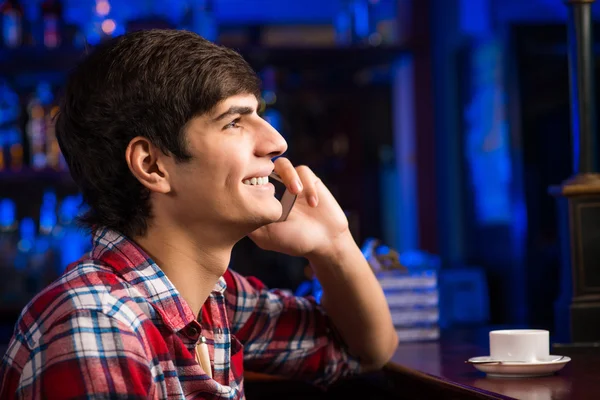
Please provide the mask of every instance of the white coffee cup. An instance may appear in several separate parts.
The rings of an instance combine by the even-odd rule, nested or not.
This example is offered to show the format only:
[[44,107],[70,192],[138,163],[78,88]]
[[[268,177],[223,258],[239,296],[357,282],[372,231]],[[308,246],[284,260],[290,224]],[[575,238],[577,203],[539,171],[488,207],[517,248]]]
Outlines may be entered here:
[[522,329],[515,330],[497,330],[489,332],[490,348],[490,357],[495,360],[509,361],[532,362],[549,359],[549,332],[546,330]]

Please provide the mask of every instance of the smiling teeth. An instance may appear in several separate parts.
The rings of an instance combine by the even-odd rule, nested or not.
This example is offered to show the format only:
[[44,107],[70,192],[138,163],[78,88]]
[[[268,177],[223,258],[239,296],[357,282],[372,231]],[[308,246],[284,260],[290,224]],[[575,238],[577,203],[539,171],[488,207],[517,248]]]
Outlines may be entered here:
[[269,182],[269,178],[266,176],[264,177],[254,177],[250,179],[244,180],[243,183],[247,185],[263,185],[268,183]]

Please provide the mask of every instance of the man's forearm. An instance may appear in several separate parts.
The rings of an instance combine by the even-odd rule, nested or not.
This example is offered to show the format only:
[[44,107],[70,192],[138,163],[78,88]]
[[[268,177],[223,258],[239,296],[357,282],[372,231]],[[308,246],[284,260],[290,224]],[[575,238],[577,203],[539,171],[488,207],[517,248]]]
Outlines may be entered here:
[[341,238],[330,254],[308,257],[323,288],[322,304],[353,354],[360,358],[363,365],[368,369],[381,368],[390,358],[398,345],[398,339],[391,318],[390,312],[382,290],[371,269],[349,232]]

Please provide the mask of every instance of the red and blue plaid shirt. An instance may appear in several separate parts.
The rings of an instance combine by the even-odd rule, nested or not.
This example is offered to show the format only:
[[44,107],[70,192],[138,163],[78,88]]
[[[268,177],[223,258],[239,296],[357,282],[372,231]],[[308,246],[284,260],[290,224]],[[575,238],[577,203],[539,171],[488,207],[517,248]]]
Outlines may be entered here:
[[[69,398],[244,399],[243,378],[244,369],[307,380],[319,385],[326,385],[341,377],[358,372],[360,364],[349,355],[323,310],[310,298],[294,297],[282,291],[269,291],[256,279],[243,277],[229,270],[217,283],[202,309],[202,317],[199,322],[190,308],[160,268],[133,242],[113,231],[105,229],[95,232],[93,251],[67,268],[62,277],[36,296],[22,312],[7,351],[0,365],[0,398],[38,399],[42,398],[63,399]],[[212,380],[195,360],[195,348],[202,335],[207,338],[213,376]]]

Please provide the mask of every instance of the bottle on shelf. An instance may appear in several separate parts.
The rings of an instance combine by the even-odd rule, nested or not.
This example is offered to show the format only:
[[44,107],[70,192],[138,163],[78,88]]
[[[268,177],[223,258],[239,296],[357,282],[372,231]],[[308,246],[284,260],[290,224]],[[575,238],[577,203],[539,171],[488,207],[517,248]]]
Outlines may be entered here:
[[40,210],[40,215],[38,231],[30,257],[29,266],[27,277],[28,287],[28,292],[33,295],[37,293],[55,277],[56,263],[56,259],[55,255],[57,250],[53,234],[57,226],[57,199],[56,194],[53,190],[49,190],[44,193]]
[[77,196],[68,196],[63,199],[59,207],[58,218],[59,223],[54,233],[56,246],[60,249],[59,254],[59,259],[57,263],[57,273],[61,275],[67,265],[77,260],[85,251],[89,250],[91,243],[90,237],[81,229],[76,225],[76,218],[80,211],[80,204],[82,204],[81,195]]
[[46,149],[46,155],[47,165],[54,170],[64,170],[64,163],[61,154],[60,148],[56,137],[55,128],[55,119],[59,111],[59,107],[56,105],[52,105],[50,111],[46,115],[46,138],[47,142]]
[[283,117],[276,104],[278,99],[277,96],[277,71],[274,67],[268,66],[262,70],[261,75],[263,85],[262,96],[260,106],[263,112],[263,118],[281,134],[288,140],[283,129]]
[[3,278],[0,282],[0,304],[7,304],[11,296],[10,290],[12,285],[11,279],[13,279],[14,271],[13,265],[15,260],[18,238],[16,214],[16,206],[13,200],[6,198],[0,200],[0,273]]
[[[21,158],[18,158],[18,146],[21,145],[22,137],[19,125],[20,111],[20,102],[18,94],[12,89],[6,80],[0,78],[0,171],[11,169],[19,169],[22,164],[22,147],[21,150]],[[14,153],[17,158],[13,160],[11,153]]]
[[41,5],[41,13],[43,29],[43,43],[46,48],[55,48],[60,46],[62,39],[61,35],[62,29],[62,2],[59,0],[45,0]]
[[16,128],[9,131],[7,136],[7,144],[9,151],[10,160],[9,169],[13,172],[18,172],[22,170],[23,166],[23,160],[24,156],[23,149],[22,136],[20,132]]
[[43,194],[42,203],[40,209],[39,234],[45,236],[50,235],[56,226],[57,224],[57,217],[56,213],[57,205],[57,198],[56,193],[52,190],[48,190]]
[[214,0],[194,0],[192,2],[194,9],[192,13],[193,21],[193,30],[201,36],[206,39],[213,42],[218,39],[218,28],[214,12]]
[[17,231],[16,214],[16,206],[13,200],[6,198],[4,199],[0,199],[0,267],[11,265],[14,256],[13,252],[16,247],[16,235]]
[[2,29],[2,43],[4,47],[11,48],[17,48],[21,46],[23,42],[23,17],[24,15],[23,8],[18,0],[5,0],[0,3],[0,14]]
[[347,2],[343,2],[339,10],[334,19],[335,39],[336,44],[341,47],[344,47],[352,45],[352,41],[353,36],[352,31],[352,13],[350,8]]
[[336,43],[340,46],[350,46],[354,45],[365,46],[379,46],[382,41],[381,34],[377,31],[376,10],[379,2],[370,0],[344,0],[334,22],[336,37]]
[[47,124],[46,117],[50,107],[54,99],[51,86],[46,82],[41,82],[37,85],[36,90],[27,107],[28,116],[27,131],[27,136],[29,141],[30,151],[30,165],[35,170],[39,170],[43,169],[48,165],[47,154]]
[[46,166],[46,162],[44,134],[44,113],[43,108],[38,102],[31,102],[28,108],[28,114],[27,134],[30,146],[30,164],[32,168],[37,170],[42,169]]
[[4,132],[0,131],[0,172],[4,171],[6,168],[6,163],[5,161],[7,157],[5,155],[6,151],[5,140]]
[[35,241],[35,221],[31,218],[27,217],[20,220],[18,231],[18,237],[13,265],[13,269],[10,274],[6,277],[4,295],[5,304],[16,307],[22,307],[28,301],[31,296],[27,289],[28,285],[28,275],[32,251]]

